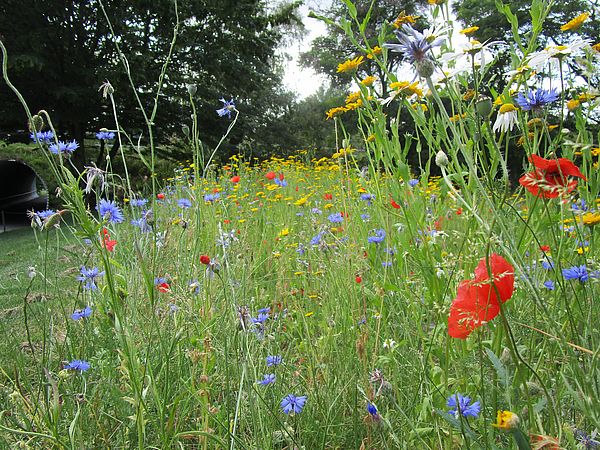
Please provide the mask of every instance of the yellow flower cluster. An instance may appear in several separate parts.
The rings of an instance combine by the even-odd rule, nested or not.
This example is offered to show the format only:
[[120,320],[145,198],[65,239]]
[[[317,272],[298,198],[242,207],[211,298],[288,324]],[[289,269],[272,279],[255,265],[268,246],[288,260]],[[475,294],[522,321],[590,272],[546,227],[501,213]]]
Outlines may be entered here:
[[339,64],[337,68],[337,73],[344,73],[354,71],[356,71],[360,65],[364,62],[364,58],[363,56],[359,56],[355,58],[350,60],[346,60],[345,62]]
[[404,10],[402,11],[393,23],[392,25],[397,29],[402,28],[400,27],[404,24],[408,24],[412,25],[415,24],[419,16],[410,15],[406,15]]

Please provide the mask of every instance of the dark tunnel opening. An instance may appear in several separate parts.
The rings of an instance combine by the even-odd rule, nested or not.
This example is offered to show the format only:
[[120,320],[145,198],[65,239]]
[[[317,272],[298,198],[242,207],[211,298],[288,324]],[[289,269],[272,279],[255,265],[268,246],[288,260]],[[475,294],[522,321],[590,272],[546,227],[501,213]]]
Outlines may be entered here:
[[27,224],[27,211],[34,210],[36,211],[48,209],[48,195],[46,185],[33,168],[23,162],[11,159],[0,160],[0,231],[6,231],[6,226],[17,226],[23,224]]

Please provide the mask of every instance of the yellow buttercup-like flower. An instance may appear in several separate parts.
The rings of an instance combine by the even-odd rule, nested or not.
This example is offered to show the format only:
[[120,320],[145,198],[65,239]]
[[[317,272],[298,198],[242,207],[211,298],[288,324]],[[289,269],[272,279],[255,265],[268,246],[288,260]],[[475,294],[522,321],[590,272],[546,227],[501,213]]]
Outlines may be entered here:
[[370,86],[378,79],[374,76],[366,76],[360,83],[364,86]]
[[408,24],[412,25],[416,23],[416,21],[419,17],[420,16],[406,15],[404,11],[402,11],[397,18],[393,23],[393,26],[397,29],[402,28],[400,27],[404,24]]
[[337,69],[337,73],[344,73],[357,70],[357,68],[364,62],[364,58],[363,56],[359,56],[353,59],[349,60],[348,60],[338,65]]
[[470,27],[469,27],[459,31],[460,34],[467,35],[471,34],[477,31],[480,28],[477,26],[472,26]]
[[519,417],[516,414],[509,411],[500,411],[500,409],[497,413],[497,419],[496,423],[491,425],[493,426],[507,431],[517,427],[520,421]]
[[561,31],[573,31],[579,29],[582,25],[589,17],[589,13],[586,12],[581,14],[575,18],[566,23],[565,25],[561,26]]

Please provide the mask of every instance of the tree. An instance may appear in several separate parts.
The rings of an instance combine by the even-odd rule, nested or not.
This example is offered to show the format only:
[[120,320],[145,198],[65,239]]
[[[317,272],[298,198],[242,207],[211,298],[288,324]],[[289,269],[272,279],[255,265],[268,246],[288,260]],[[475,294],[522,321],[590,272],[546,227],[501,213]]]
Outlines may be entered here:
[[[154,106],[157,82],[173,41],[173,28],[178,24],[178,33],[161,91],[154,126],[159,135],[178,133],[191,114],[186,84],[192,83],[198,86],[196,98],[200,119],[200,131],[203,139],[210,147],[220,138],[228,124],[215,115],[221,97],[234,98],[241,113],[239,124],[231,135],[231,142],[261,142],[262,132],[282,110],[283,98],[290,99],[280,89],[282,71],[274,50],[292,28],[302,26],[296,14],[298,2],[280,4],[278,8],[268,9],[263,0],[178,0],[178,22],[173,0],[103,0],[106,18],[99,1],[74,2],[69,0],[4,0],[0,5],[0,35],[9,52],[8,69],[13,83],[22,91],[33,110],[47,109],[55,119],[58,130],[83,144],[83,133],[103,127],[114,128],[112,109],[100,96],[97,89],[107,78],[114,87],[120,123],[126,130],[146,136],[142,116],[115,46],[116,41],[125,56],[143,108],[149,112]],[[3,84],[0,88],[0,128],[23,128],[24,116],[13,95]],[[83,151],[78,151],[81,160],[85,158]]]

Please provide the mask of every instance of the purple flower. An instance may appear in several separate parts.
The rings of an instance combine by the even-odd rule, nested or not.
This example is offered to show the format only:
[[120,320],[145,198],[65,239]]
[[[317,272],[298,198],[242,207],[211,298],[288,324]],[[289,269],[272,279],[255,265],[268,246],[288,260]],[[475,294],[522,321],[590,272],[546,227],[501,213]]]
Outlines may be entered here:
[[56,211],[54,210],[49,209],[49,210],[40,211],[35,213],[41,220],[45,220],[52,215],[56,213]]
[[135,198],[131,200],[130,203],[133,207],[144,207],[148,202],[148,200],[143,198]]
[[365,222],[368,222],[370,219],[370,215],[368,213],[364,213],[360,215],[361,219]]
[[43,144],[51,144],[54,138],[54,134],[53,132],[49,130],[49,131],[33,133],[33,131],[30,135],[31,139],[35,142],[36,140]]
[[90,365],[87,361],[81,360],[73,360],[67,364],[64,368],[64,369],[69,370],[77,370],[81,373],[85,372],[85,371],[89,370],[90,366]]
[[98,289],[96,282],[96,278],[104,275],[104,271],[100,272],[98,268],[95,267],[88,269],[83,265],[80,270],[80,276],[76,278],[79,281],[84,282],[84,289],[90,290],[94,290]]
[[539,89],[536,92],[529,91],[526,96],[521,93],[520,92],[515,101],[523,111],[537,110],[541,109],[548,104],[557,100],[559,96],[556,89],[549,90]]
[[447,399],[447,406],[452,409],[448,412],[458,418],[460,414],[464,417],[472,417],[477,418],[481,409],[479,400],[471,404],[471,400],[470,397],[459,394],[454,394]]
[[97,209],[102,219],[107,221],[111,223],[119,223],[123,222],[124,218],[123,214],[120,209],[114,201],[110,201],[105,199],[101,199]]
[[543,283],[543,286],[547,289],[553,291],[551,290],[555,290],[555,284],[552,280],[548,280]]
[[228,118],[231,118],[231,113],[236,110],[235,105],[233,99],[227,101],[223,98],[219,99],[223,103],[223,107],[221,109],[217,109],[216,111],[220,118],[226,115],[227,115]]
[[180,208],[186,209],[191,207],[192,205],[191,201],[189,199],[185,198],[182,198],[178,200],[177,203]]
[[110,140],[114,139],[115,135],[115,133],[113,132],[105,131],[101,131],[97,133],[96,134],[96,138],[99,140]]
[[308,396],[296,396],[292,394],[289,394],[281,401],[280,405],[282,409],[285,414],[300,414],[304,407]]
[[417,179],[412,179],[408,181],[408,185],[409,183],[410,187],[412,187],[417,186],[415,185],[419,184],[419,180]]
[[372,230],[373,235],[368,236],[368,243],[373,243],[378,244],[384,241],[385,237],[386,237],[386,233],[384,229],[380,229],[376,230]]
[[583,283],[589,280],[589,276],[586,265],[582,265],[580,266],[575,266],[568,268],[562,270],[563,275],[566,280],[578,280]]
[[262,386],[267,386],[271,384],[275,383],[276,377],[276,375],[274,374],[265,374],[262,380],[257,381],[257,384],[264,385]]
[[338,212],[339,213],[335,213],[328,216],[328,220],[332,223],[339,223],[343,222],[343,218],[342,214]]
[[284,179],[275,178],[274,181],[275,184],[281,187],[286,187],[288,184],[286,180]]
[[270,355],[266,357],[266,363],[268,367],[280,365],[282,362],[282,357],[278,355],[276,356],[272,356]]
[[74,139],[73,141],[67,142],[60,141],[49,146],[50,152],[54,154],[59,154],[65,153],[71,155],[78,147],[79,149],[79,145]]
[[91,307],[87,306],[85,309],[81,310],[75,310],[71,316],[72,319],[76,321],[80,320],[80,319],[89,317],[92,313],[93,311]]
[[213,193],[205,194],[203,198],[206,203],[211,203],[216,201],[220,199],[220,193],[216,192],[218,193]]

